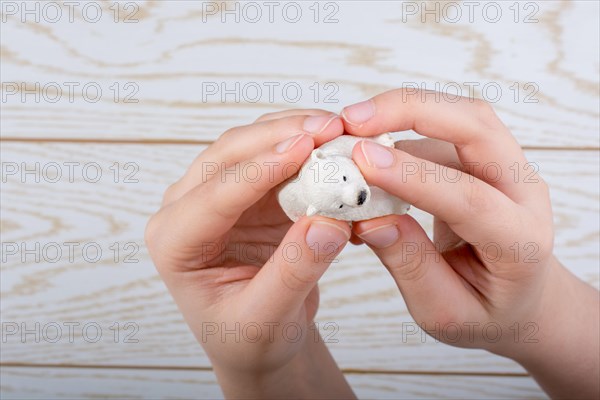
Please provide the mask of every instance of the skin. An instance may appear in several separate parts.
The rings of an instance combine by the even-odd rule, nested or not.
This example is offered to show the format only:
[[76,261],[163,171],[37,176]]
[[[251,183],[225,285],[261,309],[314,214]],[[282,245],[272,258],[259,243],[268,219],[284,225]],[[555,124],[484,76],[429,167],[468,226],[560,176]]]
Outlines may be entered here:
[[[283,172],[283,166],[294,164],[299,167],[315,147],[342,134],[343,126],[340,118],[324,111],[312,110],[300,110],[266,115],[250,125],[231,129],[197,157],[184,176],[166,191],[162,208],[149,220],[145,236],[153,260],[188,324],[210,359],[226,398],[354,398],[353,393],[312,323],[318,308],[319,296],[317,282],[328,266],[331,259],[341,250],[351,236],[349,224],[321,217],[303,218],[293,224],[285,215],[277,203],[274,187],[296,172],[298,168]],[[243,175],[203,173],[203,166],[225,163],[227,168],[238,163],[245,165],[251,162],[259,166],[276,164],[271,175],[268,167],[262,168],[259,181],[244,179]],[[332,119],[319,134],[303,132],[304,122],[311,115],[324,115]],[[307,243],[308,232],[313,226],[329,235],[322,241],[326,248],[322,250]],[[277,143],[290,139],[296,144],[282,155],[276,152]],[[236,339],[234,335],[221,337],[222,328],[235,331],[237,322],[242,338]],[[296,340],[296,330],[283,332],[285,326],[299,327],[302,335]],[[282,250],[286,247],[299,250],[290,254]],[[262,336],[256,341],[258,325]]]
[[[464,98],[452,103],[434,101],[435,97],[395,90],[377,96],[369,101],[374,115],[360,124],[345,122],[345,129],[352,134],[366,136],[393,131],[413,130],[432,139],[399,143],[396,150],[380,148],[391,155],[392,164],[377,168],[375,159],[364,156],[365,145],[354,147],[353,158],[368,181],[434,215],[433,242],[411,216],[388,216],[355,224],[354,232],[368,244],[366,232],[390,226],[397,231],[397,241],[390,240],[381,247],[370,245],[395,280],[414,319],[432,335],[449,344],[462,347],[482,348],[517,361],[528,370],[546,392],[553,398],[599,398],[599,327],[600,305],[598,291],[575,277],[553,257],[553,221],[548,186],[537,173],[530,175],[524,154],[514,138],[487,103]],[[450,340],[435,325],[443,327],[456,324],[461,328],[460,340]],[[500,327],[502,334],[496,338],[495,330],[484,332],[486,324]],[[484,166],[491,163],[499,167],[502,174],[490,173]],[[513,171],[515,163],[527,173],[516,179]],[[470,172],[457,175],[447,165]],[[435,169],[437,163],[438,173],[425,173]]]
[[[349,106],[316,134],[303,131],[308,116],[328,116],[327,111],[297,110],[265,115],[251,125],[231,129],[200,154],[183,177],[166,191],[161,209],[149,220],[145,239],[156,266],[191,329],[209,357],[221,386],[227,398],[351,398],[355,396],[312,324],[318,308],[318,280],[349,239],[354,244],[366,243],[381,260],[399,287],[413,318],[430,334],[451,345],[485,349],[523,364],[549,395],[556,398],[597,398],[599,394],[599,292],[570,274],[553,255],[552,212],[546,182],[525,168],[516,180],[513,167],[526,168],[527,162],[521,148],[487,103],[466,99],[450,103],[396,89],[377,96],[362,106],[358,121]],[[286,178],[281,165],[301,164],[315,147],[344,133],[365,136],[412,129],[429,139],[397,142],[396,149],[381,147],[378,158],[367,152],[374,149],[362,141],[354,147],[353,158],[368,181],[434,215],[434,237],[431,241],[417,222],[408,215],[392,215],[353,224],[352,233],[347,223],[321,217],[302,218],[292,225],[276,202],[274,187]],[[207,177],[205,166],[263,165],[266,161],[278,163],[271,178],[264,172],[257,181],[239,180],[220,169]],[[220,335],[223,324],[231,331],[237,322],[242,326],[261,326],[263,335],[257,340]],[[295,341],[283,336],[280,328],[292,323],[304,333]],[[460,340],[451,340],[438,328],[452,324],[460,330]],[[277,143],[294,136],[294,147],[278,154]],[[283,249],[292,245],[301,251],[292,261]],[[261,249],[260,256],[251,257],[243,248]],[[277,327],[271,338],[264,324]],[[501,174],[490,174],[489,163]],[[375,161],[390,160],[383,167]],[[320,232],[317,242],[312,232]],[[487,330],[490,325],[502,331]]]

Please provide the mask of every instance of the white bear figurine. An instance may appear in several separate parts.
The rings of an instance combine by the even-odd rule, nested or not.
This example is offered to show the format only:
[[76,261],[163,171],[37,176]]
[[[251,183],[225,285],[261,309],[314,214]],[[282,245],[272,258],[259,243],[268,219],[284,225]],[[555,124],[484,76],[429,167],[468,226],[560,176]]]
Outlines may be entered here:
[[388,133],[374,137],[366,138],[347,135],[343,135],[313,150],[310,156],[305,162],[297,175],[282,183],[278,189],[277,195],[279,203],[286,214],[292,221],[296,221],[302,216],[320,215],[344,221],[357,221],[369,219],[391,214],[405,214],[409,209],[409,204],[375,186],[368,186],[358,167],[351,158],[354,145],[361,140],[371,140],[385,146],[394,147],[394,141]]

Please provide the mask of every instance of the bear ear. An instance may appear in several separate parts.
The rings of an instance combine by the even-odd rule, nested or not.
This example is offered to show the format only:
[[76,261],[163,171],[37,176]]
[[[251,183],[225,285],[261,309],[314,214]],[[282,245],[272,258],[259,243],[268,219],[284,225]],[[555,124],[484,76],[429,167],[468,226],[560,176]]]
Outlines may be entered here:
[[307,209],[306,214],[308,216],[313,216],[313,215],[317,214],[318,211],[316,207],[312,205],[309,205]]
[[323,151],[319,149],[316,149],[311,152],[311,158],[314,160],[324,159],[326,157],[324,152]]

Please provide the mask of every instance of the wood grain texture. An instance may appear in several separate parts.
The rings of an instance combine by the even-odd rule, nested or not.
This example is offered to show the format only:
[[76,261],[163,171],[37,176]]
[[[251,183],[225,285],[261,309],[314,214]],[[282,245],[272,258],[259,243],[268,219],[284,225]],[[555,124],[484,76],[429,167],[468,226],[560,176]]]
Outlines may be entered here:
[[[286,22],[279,2],[270,23],[266,6],[257,2],[263,17],[255,24],[246,3],[224,2],[229,10],[237,8],[239,16],[202,9],[211,2],[149,1],[120,2],[117,22],[113,1],[92,2],[101,6],[102,17],[94,24],[82,16],[83,1],[75,9],[72,23],[65,4],[59,21],[51,22],[52,11],[22,15],[23,2],[2,2],[0,46],[1,115],[0,122],[2,178],[0,231],[2,235],[0,292],[2,332],[0,362],[13,367],[0,367],[0,395],[3,399],[62,398],[222,398],[207,358],[187,328],[155,270],[143,244],[143,230],[149,215],[157,209],[163,190],[181,175],[197,153],[229,127],[251,123],[261,114],[288,108],[322,108],[337,112],[345,105],[393,88],[414,85],[448,92],[449,100],[459,87],[463,95],[470,94],[468,85],[476,85],[473,95],[492,101],[497,112],[525,148],[529,157],[550,184],[555,214],[557,256],[580,278],[599,288],[599,241],[600,55],[600,2],[566,1],[495,2],[484,16],[485,3],[478,3],[472,13],[463,3],[440,1],[417,2],[363,1],[296,2],[303,16],[296,23]],[[482,352],[453,348],[409,331],[414,327],[400,294],[385,270],[365,247],[348,247],[322,279],[319,324],[339,365],[360,398],[545,398],[538,386],[514,362]],[[39,184],[33,172],[21,177],[22,162],[43,170]],[[430,217],[417,209],[410,213],[431,233]],[[83,364],[86,368],[34,367],[30,364]],[[37,246],[42,259],[22,251]],[[499,21],[491,23],[496,5],[501,8]],[[59,340],[51,342],[57,325],[62,329]],[[57,162],[63,178],[54,181],[55,166]],[[43,2],[27,2],[27,7],[47,7]],[[7,3],[18,5],[16,14],[6,8]],[[90,183],[98,167],[103,176]],[[70,339],[68,325],[77,324]],[[5,336],[15,325],[20,332]],[[66,242],[75,247],[72,259]],[[5,176],[15,166],[18,174]],[[138,22],[124,23],[127,15]],[[400,136],[416,137],[413,131]]]
[[[13,368],[1,367],[0,371],[3,399],[10,400],[25,399],[84,399],[99,398],[122,399],[126,398],[179,399],[211,399],[222,398],[222,394],[211,371],[171,371],[165,370],[151,371],[59,368]],[[408,375],[346,374],[346,378],[359,398],[394,399],[421,399],[444,398],[481,399],[488,398],[523,398],[536,399],[547,398],[530,377],[518,378]]]
[[[69,260],[66,249],[60,261],[48,262],[54,255],[51,251],[37,263],[31,254],[22,262],[22,250],[2,263],[2,322],[25,323],[28,329],[54,322],[62,326],[63,336],[55,344],[41,338],[37,343],[34,334],[28,334],[23,341],[19,335],[10,335],[3,345],[1,362],[61,363],[190,366],[209,366],[208,360],[190,333],[153,267],[143,245],[143,230],[148,216],[157,209],[163,190],[182,173],[201,148],[194,146],[95,145],[67,144],[25,144],[11,143],[2,145],[2,162],[40,163],[40,168],[53,162],[63,165],[67,162],[96,163],[105,172],[98,183],[88,183],[78,175],[71,184],[65,175],[60,183],[34,182],[32,177],[8,176],[2,191],[2,242],[25,243],[29,250],[39,241],[41,250],[50,243],[80,242],[73,260]],[[349,246],[326,274],[321,283],[322,303],[318,317],[323,329],[327,322],[336,324],[337,332],[330,326],[322,332],[336,342],[328,344],[341,366],[347,368],[427,371],[524,372],[516,363],[479,351],[458,349],[434,342],[432,338],[405,334],[412,321],[394,283],[367,248]],[[556,217],[556,252],[563,262],[581,278],[598,287],[598,193],[597,176],[599,157],[594,151],[529,151],[528,158],[539,165],[541,173],[550,184]],[[111,167],[117,161],[121,167],[132,161],[139,166],[138,183],[115,182]],[[86,262],[79,250],[89,242],[97,243],[104,253],[97,262]],[[84,337],[81,330],[89,322],[97,323],[104,335],[96,343],[89,343],[86,339],[95,335],[95,327]],[[125,243],[136,243],[140,248],[132,264],[123,261]],[[139,343],[124,343],[124,336],[134,331],[123,326],[128,322],[135,322],[140,328],[134,337]],[[430,232],[431,220],[425,213],[414,209],[413,214]],[[69,342],[66,322],[79,322],[73,342]],[[121,250],[117,263],[111,248],[116,242]],[[119,323],[120,338],[115,339],[115,322]],[[53,336],[51,324],[47,335]]]
[[[40,23],[22,22],[21,14],[3,16],[1,53],[2,57],[3,113],[0,125],[2,138],[79,138],[211,140],[231,126],[249,123],[263,113],[285,108],[316,107],[338,112],[342,106],[392,88],[409,85],[444,90],[452,95],[459,86],[463,94],[469,94],[469,85],[474,85],[474,95],[493,101],[498,112],[524,146],[599,148],[598,3],[591,1],[557,1],[531,2],[533,9],[520,4],[518,16],[511,2],[494,2],[501,6],[499,22],[492,23],[494,11],[483,11],[484,2],[471,12],[463,6],[458,21],[444,2],[414,2],[419,7],[416,13],[398,1],[339,1],[320,4],[317,22],[310,2],[299,2],[302,16],[297,24],[284,21],[282,4],[274,11],[272,24],[268,19],[268,9],[262,8],[259,22],[249,22],[253,14],[238,4],[239,24],[234,15],[210,14],[202,11],[202,2],[168,2],[138,1],[133,23],[114,22],[112,2],[103,3],[103,17],[96,23],[87,22],[76,9],[74,22],[68,22],[68,10],[63,6],[63,18],[54,23],[42,17]],[[95,89],[84,95],[81,90],[89,83],[103,91],[97,102]],[[438,14],[423,14],[425,3],[431,9],[438,6]],[[227,88],[241,87],[223,98],[222,83]],[[536,91],[530,83],[539,89],[532,99],[537,103],[526,102],[526,97]],[[71,100],[67,83],[77,85]],[[121,11],[118,22],[135,10]],[[214,83],[219,89],[215,95],[207,94]],[[323,23],[328,14],[339,22]],[[138,102],[125,102],[128,95]],[[227,3],[230,10],[237,6]]]

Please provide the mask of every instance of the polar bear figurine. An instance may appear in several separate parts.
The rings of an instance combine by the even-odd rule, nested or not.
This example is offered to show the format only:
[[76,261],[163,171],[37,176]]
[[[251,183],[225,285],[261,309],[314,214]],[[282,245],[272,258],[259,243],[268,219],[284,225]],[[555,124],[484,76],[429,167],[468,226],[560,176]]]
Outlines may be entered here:
[[405,214],[409,209],[409,204],[377,187],[368,185],[357,166],[352,159],[352,151],[356,143],[362,140],[371,140],[385,146],[394,147],[394,141],[388,133],[374,137],[366,138],[347,135],[343,135],[325,144],[314,150],[295,176],[282,183],[278,189],[277,196],[279,203],[286,214],[292,221],[296,221],[302,216],[320,215],[344,221],[357,221],[369,219],[391,214]]

